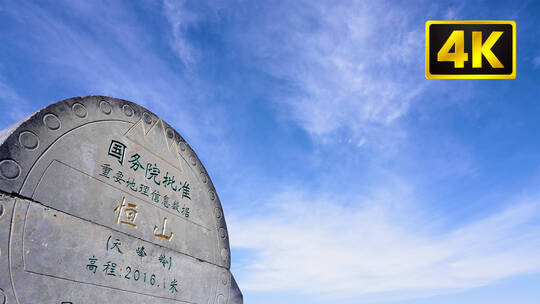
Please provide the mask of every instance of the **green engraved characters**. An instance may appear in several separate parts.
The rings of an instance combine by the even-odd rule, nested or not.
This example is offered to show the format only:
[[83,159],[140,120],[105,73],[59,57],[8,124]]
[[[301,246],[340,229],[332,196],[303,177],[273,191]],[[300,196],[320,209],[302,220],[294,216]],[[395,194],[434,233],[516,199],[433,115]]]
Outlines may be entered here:
[[189,218],[189,208],[185,207],[183,207],[181,213],[182,214],[187,218],[188,216]]
[[[180,181],[177,183],[175,176],[171,175],[167,172],[160,178],[162,172],[159,168],[157,163],[146,162],[146,166],[143,165],[141,154],[136,153],[131,155],[128,161],[129,163],[129,168],[134,172],[144,172],[145,179],[149,181],[153,181],[153,184],[158,186],[162,185],[166,189],[168,188],[174,192],[179,192],[182,198],[191,200],[190,193],[190,186],[188,181],[182,182]],[[138,189],[135,177],[126,179],[125,173],[121,171],[117,171],[113,178],[115,183],[122,185],[125,183],[127,188],[128,188],[135,192],[139,192],[144,195],[149,196],[150,190],[148,186],[142,183]],[[127,149],[126,145],[121,142],[112,139],[107,155],[114,158],[123,166],[124,157]],[[99,175],[109,178],[113,169],[110,164],[101,164],[102,173]],[[156,189],[152,189],[157,193],[160,193]]]
[[136,248],[136,252],[139,257],[143,258],[147,256],[147,253],[145,251],[145,247],[143,246]]
[[171,208],[179,213],[183,215],[187,218],[190,216],[190,212],[189,207],[185,207],[185,206],[181,208],[181,210],[180,211],[180,206],[179,202],[175,201],[174,201]]
[[98,267],[96,264],[96,263],[98,260],[93,254],[92,258],[89,258],[89,264],[86,265],[86,269],[94,273],[95,274]]
[[119,171],[118,171],[114,177],[113,175],[113,180],[117,183],[121,185],[122,185],[123,181],[124,182],[126,181],[122,178],[124,177],[123,172]]
[[166,189],[169,186],[173,191],[177,191],[177,187],[174,185],[175,181],[175,177],[173,176],[169,176],[169,174],[167,171],[166,174],[163,179],[163,185]]
[[104,267],[103,272],[107,275],[112,276],[116,276],[116,270],[117,264],[110,261],[107,262],[107,263],[102,266]]
[[126,181],[126,187],[127,187],[131,190],[135,192],[139,191],[137,190],[137,186],[134,178],[128,178]]
[[168,260],[167,257],[163,254],[161,254],[158,259],[160,263],[161,263],[164,268],[167,268],[167,265],[169,265],[168,268],[168,270],[171,270],[172,264],[172,257],[169,256]]
[[159,175],[160,174],[160,170],[157,166],[157,164],[152,165],[151,163],[147,163],[146,172],[146,178],[149,180],[153,180],[156,185],[160,185],[161,182],[156,179]]
[[154,190],[151,195],[152,197],[152,201],[155,201],[153,202],[159,203],[160,194],[159,191],[155,190]]
[[143,184],[140,184],[139,191],[142,194],[146,196],[150,196],[149,195],[148,193],[150,188],[147,186]]
[[112,252],[115,248],[116,249],[118,253],[122,254],[123,253],[120,248],[121,244],[121,242],[119,239],[115,239],[115,240],[111,242],[112,236],[109,236],[108,241],[107,239],[106,249],[107,251],[111,250]]
[[191,200],[190,193],[189,195],[190,189],[190,187],[187,181],[182,185],[181,189],[182,191],[182,198],[189,198],[187,199]]
[[134,171],[136,171],[141,168],[143,168],[139,160],[140,159],[140,155],[138,154],[133,154],[128,162],[132,164],[131,165],[130,168]]
[[170,204],[169,203],[169,197],[166,195],[164,195],[163,198],[162,203],[165,208],[169,208]]
[[170,289],[171,293],[178,293],[178,291],[176,287],[177,287],[178,283],[176,279],[174,279],[170,284]]
[[126,149],[126,145],[118,141],[114,140],[112,140],[110,146],[109,145],[108,155],[112,157],[117,159],[120,164],[123,165],[124,155]]
[[113,170],[110,165],[111,164],[103,164],[101,165],[102,173],[101,172],[100,176],[103,176],[107,178],[110,178],[109,175],[112,170]]
[[[160,288],[173,294],[179,293],[180,286],[180,282],[173,278],[167,279],[168,276],[159,277],[153,273],[146,272],[142,269],[136,266],[125,264],[122,265],[122,260],[109,260],[101,265],[101,273],[97,271],[100,267],[98,264],[98,258],[93,254],[84,267],[92,276],[102,274],[102,278],[108,278],[115,277],[121,279],[128,280],[137,284],[142,284],[138,286],[145,286],[153,288]],[[151,260],[157,262],[166,270],[171,271],[173,262],[172,256],[166,256],[163,252],[159,256]],[[145,246],[135,245],[136,250],[130,249],[126,251],[126,255],[128,255],[136,253],[141,259],[147,256]],[[121,243],[118,238],[114,243],[112,236],[109,236],[106,250],[113,249],[119,250]]]

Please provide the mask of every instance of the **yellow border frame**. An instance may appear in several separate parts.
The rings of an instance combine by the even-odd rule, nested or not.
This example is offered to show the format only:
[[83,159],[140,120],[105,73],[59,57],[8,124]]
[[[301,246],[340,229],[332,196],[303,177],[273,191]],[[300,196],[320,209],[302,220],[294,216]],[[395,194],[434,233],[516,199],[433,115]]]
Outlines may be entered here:
[[[515,79],[517,70],[516,63],[516,43],[517,39],[516,34],[516,22],[509,20],[503,21],[487,20],[467,21],[461,20],[449,21],[432,20],[426,21],[425,36],[425,75],[427,79]],[[513,68],[511,74],[435,74],[431,74],[429,71],[429,29],[431,24],[508,24],[512,26],[512,31],[513,35],[512,39],[513,57]]]

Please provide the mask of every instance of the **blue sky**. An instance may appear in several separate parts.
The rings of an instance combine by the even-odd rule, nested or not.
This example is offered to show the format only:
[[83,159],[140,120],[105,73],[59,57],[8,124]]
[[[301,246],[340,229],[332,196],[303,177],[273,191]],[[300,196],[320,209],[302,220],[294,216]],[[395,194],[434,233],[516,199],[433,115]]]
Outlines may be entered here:
[[[529,1],[142,1],[5,1],[0,4],[0,96],[0,129],[55,101],[71,97],[101,94],[129,100],[149,108],[175,127],[193,146],[210,174],[221,198],[229,228],[232,252],[232,270],[244,294],[245,303],[493,303],[540,303],[540,72],[540,2]],[[424,76],[424,27],[427,20],[492,20],[515,20],[517,24],[517,80],[427,80]]]

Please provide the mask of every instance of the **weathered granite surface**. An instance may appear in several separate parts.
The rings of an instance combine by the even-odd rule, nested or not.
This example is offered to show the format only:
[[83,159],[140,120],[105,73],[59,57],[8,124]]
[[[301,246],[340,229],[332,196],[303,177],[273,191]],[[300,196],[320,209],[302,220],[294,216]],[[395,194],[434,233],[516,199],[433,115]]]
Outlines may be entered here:
[[64,100],[48,106],[0,133],[0,303],[74,303],[117,303],[242,303],[242,295],[230,271],[230,252],[227,228],[219,198],[208,174],[193,150],[172,127],[144,108],[128,101],[100,96],[90,96]]

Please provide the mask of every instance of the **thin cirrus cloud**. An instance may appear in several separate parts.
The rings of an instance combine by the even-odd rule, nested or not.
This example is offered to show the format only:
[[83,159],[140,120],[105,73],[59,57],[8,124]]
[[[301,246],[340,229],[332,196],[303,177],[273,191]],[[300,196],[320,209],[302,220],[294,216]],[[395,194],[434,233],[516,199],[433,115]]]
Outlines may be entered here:
[[387,2],[364,2],[360,1],[343,3],[306,1],[271,10],[261,18],[261,22],[237,35],[237,39],[247,36],[249,42],[243,42],[258,59],[257,63],[261,69],[277,78],[291,82],[299,92],[293,95],[283,96],[277,102],[282,112],[310,134],[317,141],[327,142],[346,141],[360,146],[380,142],[385,139],[386,130],[399,130],[398,120],[405,115],[427,86],[423,74],[423,58],[414,54],[422,54],[423,42],[421,22],[414,18],[414,8],[406,10]]
[[[5,9],[9,17],[13,18],[19,29],[26,30],[19,43],[28,53],[55,70],[55,77],[71,83],[72,87],[92,93],[104,93],[117,97],[132,99],[143,103],[150,103],[154,106],[164,106],[164,95],[171,95],[170,81],[162,81],[167,77],[172,78],[173,74],[167,70],[164,63],[151,52],[145,51],[146,35],[142,26],[134,21],[135,17],[132,11],[120,5],[90,5],[83,2],[58,2],[55,9],[35,4],[23,3],[8,5]],[[65,17],[67,13],[78,18]],[[148,78],[155,79],[152,83],[148,83]]]
[[[172,66],[164,59],[155,46],[160,37],[153,36],[152,28],[148,27],[140,20],[134,7],[118,2],[105,2],[89,4],[85,2],[62,1],[56,3],[54,7],[23,2],[7,4],[1,10],[15,24],[21,38],[16,45],[23,48],[26,53],[55,73],[43,79],[53,84],[65,83],[69,89],[46,93],[55,95],[49,98],[60,99],[84,95],[104,95],[131,100],[149,108],[174,125],[181,126],[183,134],[190,138],[215,138],[222,128],[201,127],[201,125],[219,124],[220,106],[209,106],[207,95],[199,92],[207,92],[204,82]],[[196,121],[189,113],[198,113],[199,111],[205,113]],[[157,8],[148,7],[160,15],[163,13],[161,4]],[[165,26],[163,37],[169,36],[169,28]],[[171,27],[170,32],[177,37],[175,29]],[[13,88],[12,84],[5,82],[5,86]],[[175,105],[176,111],[171,111],[171,104]],[[163,16],[165,24],[167,19]]]
[[192,26],[201,20],[198,15],[189,10],[185,9],[185,1],[179,1],[165,0],[163,3],[163,12],[170,26],[171,34],[169,38],[169,43],[176,56],[177,56],[185,66],[190,66],[196,63],[198,55],[195,48],[191,44],[187,36],[187,32],[190,26]]
[[536,57],[533,60],[534,67],[536,68],[540,67],[540,56]]
[[538,223],[540,206],[535,200],[523,199],[519,202],[483,218],[448,229],[440,230],[430,219],[419,214],[416,208],[395,208],[395,203],[401,204],[403,197],[376,194],[349,207],[334,199],[311,199],[297,192],[277,194],[269,203],[268,210],[264,215],[229,214],[228,222],[231,235],[231,247],[239,249],[248,249],[251,257],[236,261],[235,268],[240,285],[247,291],[291,291],[321,297],[337,299],[371,297],[380,300],[392,293],[398,293],[398,299],[438,294],[486,285],[500,279],[540,269],[540,227]]

